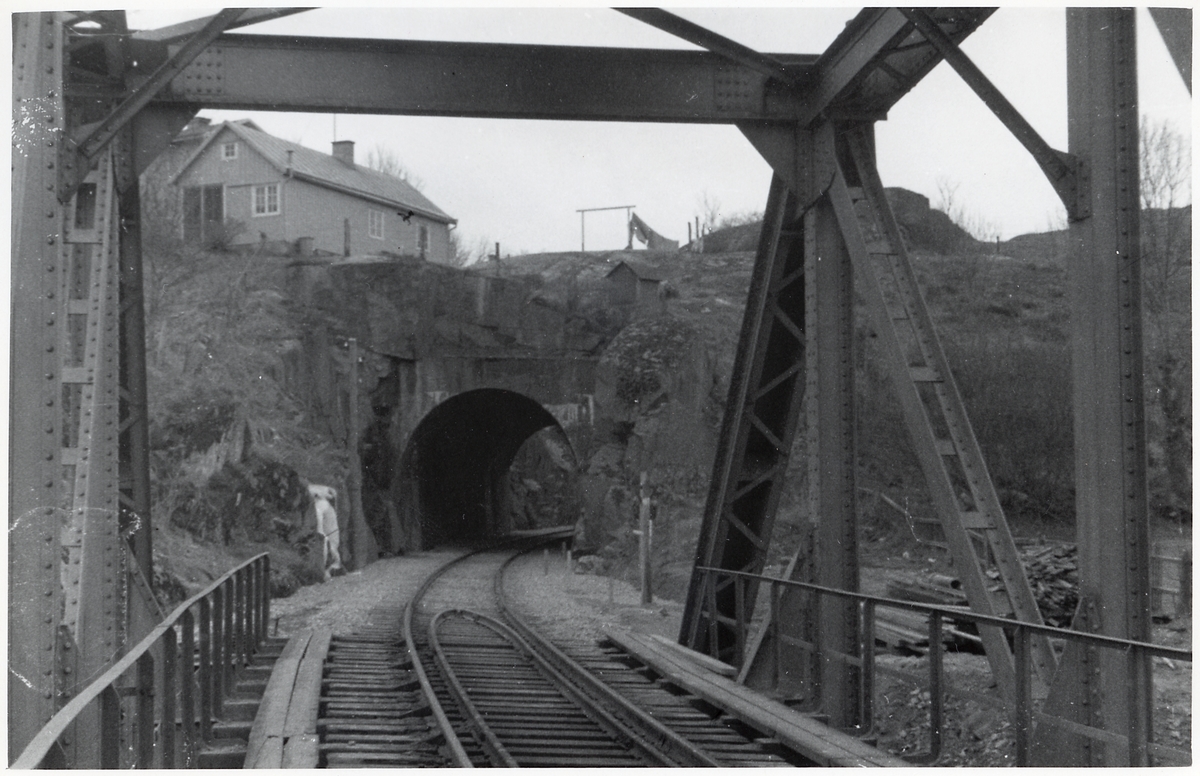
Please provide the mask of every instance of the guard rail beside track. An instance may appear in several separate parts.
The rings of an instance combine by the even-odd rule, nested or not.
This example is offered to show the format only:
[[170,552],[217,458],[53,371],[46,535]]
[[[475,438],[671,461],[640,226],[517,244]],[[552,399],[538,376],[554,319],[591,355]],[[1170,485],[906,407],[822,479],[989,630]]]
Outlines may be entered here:
[[[56,765],[59,740],[84,713],[98,713],[101,745],[99,763],[76,763],[74,767],[91,769],[196,767],[198,743],[211,740],[213,719],[221,716],[223,703],[234,686],[236,668],[247,665],[266,637],[270,606],[270,556],[265,552],[244,562],[180,605],[137,644],[71,700],[37,733],[11,767],[20,770]],[[137,747],[121,750],[121,680],[132,667],[152,673],[154,680],[151,696],[135,719]]]
[[[1015,699],[987,699],[1010,712],[1015,733],[1017,767],[1029,765],[1034,723],[1047,725],[1127,750],[1130,766],[1149,766],[1152,757],[1159,758],[1157,764],[1177,765],[1190,763],[1190,752],[1153,742],[1153,731],[1142,729],[1140,714],[1129,713],[1130,729],[1123,732],[1109,731],[1036,710],[1032,691],[1031,638],[1036,634],[1055,640],[1074,641],[1087,648],[1117,650],[1126,654],[1135,691],[1131,695],[1130,705],[1146,702],[1144,694],[1152,692],[1152,667],[1148,673],[1141,666],[1151,665],[1150,656],[1192,663],[1192,651],[974,613],[966,610],[887,598],[762,575],[710,567],[696,567],[706,577],[703,588],[709,612],[717,612],[716,596],[725,595],[732,584],[734,617],[708,618],[709,644],[716,647],[718,623],[735,628],[735,666],[742,667],[754,612],[746,610],[747,585],[769,585],[767,628],[773,647],[774,685],[779,685],[780,649],[784,643],[809,652],[822,661],[838,662],[860,670],[860,731],[872,731],[875,673],[883,670],[875,664],[874,622],[877,606],[903,610],[928,615],[930,722],[930,748],[925,754],[907,758],[914,763],[933,763],[940,755],[945,687],[941,641],[943,624],[948,619],[985,626],[1000,626],[1012,641],[1017,682]],[[780,595],[784,588],[813,595],[811,606],[817,612],[827,596],[856,606],[859,632],[856,654],[822,650],[819,632],[802,639],[783,633],[780,627]],[[978,693],[961,693],[982,700]],[[886,671],[908,680],[908,675]]]

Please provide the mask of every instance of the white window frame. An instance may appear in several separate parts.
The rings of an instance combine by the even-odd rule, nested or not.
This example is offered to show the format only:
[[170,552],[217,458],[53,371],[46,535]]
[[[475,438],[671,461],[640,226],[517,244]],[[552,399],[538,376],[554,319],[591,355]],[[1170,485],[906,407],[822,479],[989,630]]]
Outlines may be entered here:
[[222,160],[232,160],[237,158],[238,154],[238,143],[234,141],[232,142],[224,143],[222,146]]
[[278,215],[281,211],[281,200],[280,187],[278,183],[255,185],[252,190],[252,213],[254,217],[260,217]]
[[368,211],[368,230],[367,228],[368,237],[372,239],[384,240],[384,225],[385,221],[383,212],[370,209]]

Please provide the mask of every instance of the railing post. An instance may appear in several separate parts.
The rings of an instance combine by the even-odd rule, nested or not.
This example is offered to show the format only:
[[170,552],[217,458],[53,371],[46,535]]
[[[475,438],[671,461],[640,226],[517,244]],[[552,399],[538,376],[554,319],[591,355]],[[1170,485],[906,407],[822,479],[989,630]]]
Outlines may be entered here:
[[[177,656],[177,639],[175,630],[172,626],[166,630],[161,639],[163,653],[162,678],[161,718],[159,722],[160,738],[159,742],[160,760],[158,767],[165,769],[175,768],[176,697],[178,673]],[[152,767],[153,763],[148,760],[142,760],[142,767]]]
[[[147,652],[137,659],[135,672],[138,677],[136,703],[136,718],[130,726],[136,740],[136,767],[149,768],[154,758],[155,742],[155,723],[156,691],[154,658],[151,652]],[[169,690],[164,677],[163,686],[164,695]]]
[[745,600],[745,578],[736,575],[732,577],[734,585],[734,602],[736,626],[736,666],[741,669],[744,659],[745,645],[746,615],[744,610]]
[[944,694],[943,689],[942,628],[942,615],[940,611],[934,611],[930,613],[929,640],[930,678],[930,756],[934,761],[940,756]]
[[1131,646],[1128,651],[1128,674],[1130,682],[1129,701],[1129,764],[1133,767],[1146,767],[1151,765],[1147,746],[1150,732],[1144,724],[1150,721],[1142,710],[1151,708],[1147,697],[1148,689],[1151,685],[1152,678],[1146,669],[1150,664],[1141,647]]
[[224,582],[213,591],[212,599],[213,603],[212,611],[213,617],[210,649],[212,660],[212,713],[215,719],[223,715],[223,701],[225,693],[226,680],[224,667],[227,662],[226,651],[226,587]]
[[1024,767],[1029,764],[1032,729],[1032,697],[1030,655],[1030,639],[1028,629],[1017,624],[1014,642],[1014,659],[1016,679],[1014,715],[1014,723],[1017,767]]
[[201,740],[206,742],[212,739],[212,721],[214,714],[214,685],[215,677],[213,667],[212,645],[213,637],[213,615],[212,606],[208,598],[202,598],[199,603],[199,694],[200,734]]
[[99,743],[100,749],[100,768],[106,770],[114,770],[120,768],[120,740],[121,706],[119,694],[110,684],[100,695],[100,727],[101,739]]
[[708,586],[708,598],[709,610],[708,614],[709,624],[709,652],[712,657],[720,659],[720,653],[718,641],[719,624],[717,618],[716,587],[716,573],[708,570],[707,574]]
[[781,663],[782,656],[781,641],[782,628],[780,621],[780,585],[773,580],[770,589],[770,613],[772,633],[772,646],[773,680],[772,689],[778,689],[782,670]]
[[270,561],[270,555],[264,555],[261,561],[261,571],[264,584],[261,591],[262,599],[261,639],[265,641],[269,632],[271,590]]
[[221,699],[227,698],[232,695],[233,685],[233,664],[235,659],[234,646],[234,614],[236,607],[236,593],[234,577],[226,579],[222,586],[222,593],[224,601],[221,646]]
[[[245,608],[245,576],[240,570],[234,574],[232,579],[233,605],[232,651],[233,657],[231,672],[231,682],[236,682],[237,675],[244,664]],[[230,692],[232,693],[233,687],[231,683]]]
[[244,625],[243,634],[243,664],[248,665],[256,647],[255,638],[256,629],[254,623],[255,596],[254,573],[254,567],[247,567],[244,574],[243,610]]
[[195,729],[196,700],[194,691],[196,679],[195,662],[196,658],[195,645],[195,619],[190,609],[184,612],[180,619],[181,642],[180,659],[180,718],[182,735],[180,757],[183,767],[192,767],[194,763],[196,730]]
[[862,663],[860,687],[861,695],[861,728],[864,734],[869,733],[873,728],[873,711],[875,667],[874,663],[875,651],[874,625],[875,619],[875,601],[863,600],[861,611],[861,635],[860,654]]

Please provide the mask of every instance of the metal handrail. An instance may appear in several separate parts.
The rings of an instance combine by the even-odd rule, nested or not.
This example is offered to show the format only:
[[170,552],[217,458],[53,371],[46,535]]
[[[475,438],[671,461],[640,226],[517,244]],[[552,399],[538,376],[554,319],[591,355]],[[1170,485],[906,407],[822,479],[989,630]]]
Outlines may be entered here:
[[[1152,655],[1192,663],[1192,651],[977,613],[958,607],[945,607],[831,588],[817,584],[701,565],[695,569],[705,574],[709,625],[715,635],[718,623],[735,627],[735,663],[742,665],[752,613],[743,612],[745,584],[770,584],[771,633],[774,637],[776,680],[778,684],[780,633],[778,615],[778,588],[786,587],[853,601],[859,608],[860,637],[859,656],[839,653],[821,655],[862,671],[861,729],[869,732],[873,717],[871,690],[874,685],[874,622],[877,605],[929,615],[930,692],[930,752],[919,758],[909,758],[916,762],[931,762],[939,757],[944,685],[942,666],[941,631],[945,618],[1014,630],[1014,658],[1017,675],[1017,695],[1011,707],[1016,738],[1017,766],[1028,765],[1034,721],[1067,727],[1080,735],[1128,746],[1131,765],[1146,765],[1148,753],[1174,756],[1187,753],[1151,742],[1152,731],[1136,729],[1133,722],[1128,736],[1053,716],[1033,709],[1030,639],[1033,634],[1080,643],[1090,647],[1117,649],[1127,653],[1132,666]],[[715,604],[719,577],[728,577],[734,586],[735,611],[733,617],[720,615]],[[808,642],[786,637],[787,642],[816,653],[820,652],[820,638]],[[715,652],[720,648],[716,638],[709,638],[709,650]]]
[[[140,736],[152,736],[158,729],[158,763],[137,762],[136,767],[175,767],[176,697],[179,698],[184,766],[195,765],[195,703],[199,701],[201,739],[210,739],[212,716],[220,713],[223,700],[231,689],[234,664],[245,665],[265,638],[269,616],[269,553],[261,553],[233,568],[196,595],[179,605],[140,641],[58,711],[33,738],[10,767],[20,770],[40,767],[58,741],[80,714],[99,699],[102,741],[119,741],[120,705],[114,686],[130,668],[149,660],[163,702],[155,705],[157,719],[138,719]],[[116,747],[108,747],[102,754],[100,763],[76,763],[77,768],[120,768]],[[154,665],[154,649],[161,649],[162,659]],[[197,605],[201,608],[198,617],[190,610]],[[199,645],[195,641],[197,623],[199,627]]]

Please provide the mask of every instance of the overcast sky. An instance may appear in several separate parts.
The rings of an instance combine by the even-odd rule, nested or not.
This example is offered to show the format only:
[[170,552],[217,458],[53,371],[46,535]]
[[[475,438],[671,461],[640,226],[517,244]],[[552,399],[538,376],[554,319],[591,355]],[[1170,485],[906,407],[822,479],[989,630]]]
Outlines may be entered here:
[[[391,150],[423,183],[423,192],[458,221],[463,244],[471,248],[500,241],[502,253],[578,250],[581,236],[578,209],[630,205],[656,231],[683,242],[706,197],[728,215],[763,209],[771,171],[735,127],[338,115],[335,139],[355,141],[359,162],[376,146]],[[1057,225],[1062,207],[1035,163],[947,64],[940,64],[877,127],[879,164],[885,186],[902,186],[938,200],[940,181],[955,185],[958,203],[978,220],[992,224],[1004,239]],[[393,8],[323,8],[246,28],[239,32],[325,36],[675,48],[695,47],[610,9],[559,8]],[[1002,8],[965,41],[964,50],[1053,147],[1067,150],[1064,11],[1060,8]],[[825,49],[858,8],[671,8],[674,12],[762,52],[819,53]],[[1152,118],[1169,120],[1190,137],[1192,101],[1145,9],[1138,11],[1141,110]],[[271,134],[329,153],[336,129],[332,115],[203,111],[215,121],[249,117]],[[587,215],[587,249],[621,249],[626,241],[623,211]],[[129,11],[129,25],[135,29],[154,28],[213,12],[213,9]]]

